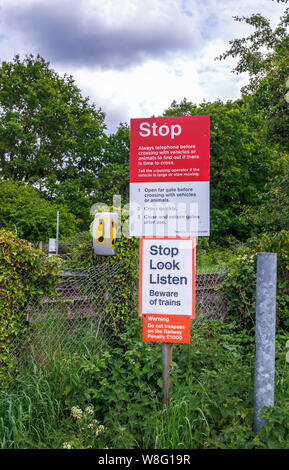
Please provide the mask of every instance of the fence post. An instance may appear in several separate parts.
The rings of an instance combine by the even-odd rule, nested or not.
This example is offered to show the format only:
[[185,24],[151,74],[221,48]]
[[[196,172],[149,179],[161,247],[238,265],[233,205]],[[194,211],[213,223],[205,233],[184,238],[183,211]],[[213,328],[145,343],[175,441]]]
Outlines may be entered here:
[[254,382],[254,432],[257,434],[261,427],[265,424],[265,420],[259,416],[261,411],[264,406],[274,406],[275,365],[275,342],[276,320],[276,298],[277,276],[277,253],[257,253],[257,268],[256,291],[256,331],[255,342],[256,348],[255,359]]

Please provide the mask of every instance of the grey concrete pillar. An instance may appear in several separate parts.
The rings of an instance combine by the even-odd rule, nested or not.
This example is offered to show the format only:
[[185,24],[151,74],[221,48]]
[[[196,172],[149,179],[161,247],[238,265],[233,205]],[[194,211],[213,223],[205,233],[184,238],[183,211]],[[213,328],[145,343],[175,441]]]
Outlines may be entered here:
[[275,365],[275,342],[276,320],[276,298],[277,276],[277,253],[257,253],[257,260],[256,300],[256,331],[255,342],[256,346],[254,380],[254,432],[257,434],[266,421],[258,415],[264,406],[274,406]]

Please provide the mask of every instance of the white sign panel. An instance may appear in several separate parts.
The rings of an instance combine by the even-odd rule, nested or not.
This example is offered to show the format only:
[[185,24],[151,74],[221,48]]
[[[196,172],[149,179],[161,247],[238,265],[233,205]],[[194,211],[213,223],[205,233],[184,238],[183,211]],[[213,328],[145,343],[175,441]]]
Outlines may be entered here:
[[195,299],[195,240],[192,238],[183,239],[179,238],[141,238],[140,257],[140,282],[139,311],[140,315],[149,314],[184,315],[194,317]]
[[130,183],[130,225],[131,235],[136,236],[181,236],[209,236],[210,231],[209,210],[210,205],[209,182],[203,182],[181,183],[173,184],[169,182],[163,182],[159,183]]
[[52,238],[50,238],[49,241],[49,252],[56,252],[56,239]]

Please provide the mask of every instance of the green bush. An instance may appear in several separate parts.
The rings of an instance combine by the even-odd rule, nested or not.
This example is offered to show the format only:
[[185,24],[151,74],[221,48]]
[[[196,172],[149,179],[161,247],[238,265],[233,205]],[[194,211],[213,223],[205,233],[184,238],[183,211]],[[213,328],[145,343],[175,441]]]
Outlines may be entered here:
[[66,236],[76,232],[77,222],[76,217],[62,204],[57,204],[42,197],[40,192],[32,186],[21,181],[4,180],[0,178],[0,227],[8,231],[16,231],[19,237],[35,243],[40,241],[47,242],[49,237],[54,237],[56,232],[56,217],[57,211],[60,211],[60,236]]
[[[253,367],[253,353],[254,347],[252,342],[245,332],[240,332],[234,324],[226,325],[218,321],[205,321],[196,328],[192,323],[191,338],[191,343],[187,348],[182,345],[175,345],[173,354],[174,366],[172,377],[172,387],[171,391],[172,401],[166,421],[166,426],[159,427],[158,435],[158,448],[172,446],[172,448],[239,448],[245,445],[254,437],[252,431]],[[179,411],[174,418],[176,407],[180,407]],[[172,417],[175,421],[175,426],[170,421]]]
[[[65,402],[68,407],[77,406],[83,409],[89,404],[93,406],[97,419],[104,424],[106,431],[106,445],[110,448],[152,448],[171,449],[232,448],[253,447],[255,443],[252,427],[253,419],[253,361],[254,343],[244,332],[238,332],[237,326],[225,325],[219,322],[206,322],[196,328],[192,323],[192,338],[191,345],[174,345],[173,354],[169,409],[164,408],[162,404],[162,356],[161,343],[141,342],[141,321],[136,317],[134,323],[126,327],[126,331],[120,334],[117,346],[107,345],[104,351],[78,358],[78,379],[65,385]],[[71,358],[71,363],[75,365],[77,358]]]
[[227,299],[227,307],[228,319],[237,321],[241,328],[252,329],[255,323],[255,302],[256,280],[256,253],[261,252],[270,252],[277,253],[277,303],[276,310],[277,322],[280,327],[285,328],[289,328],[289,232],[284,230],[276,233],[265,233],[257,238],[252,238],[243,246],[239,249],[237,255],[230,262],[227,266],[228,274],[222,286]]
[[67,407],[77,406],[83,409],[89,404],[93,406],[96,418],[104,425],[108,433],[108,439],[107,444],[109,448],[134,448],[141,445],[143,437],[150,435],[155,410],[161,407],[162,370],[161,351],[161,345],[150,343],[142,343],[141,336],[141,322],[136,315],[131,325],[127,325],[124,331],[119,333],[118,342],[112,345],[110,341],[92,354],[76,355],[70,358],[72,369],[77,363],[77,381],[67,375],[67,383],[64,387],[63,395]]
[[260,447],[265,447],[271,449],[289,449],[289,403],[288,399],[277,406],[271,407],[264,407],[260,415],[265,421],[265,423],[260,431]]
[[20,335],[24,335],[27,323],[26,321],[25,308],[29,300],[43,295],[53,289],[55,276],[57,271],[57,261],[49,259],[41,251],[34,249],[30,243],[25,240],[20,239],[13,233],[0,230],[0,367],[0,381],[5,384],[5,372],[11,363],[11,357],[9,357],[9,345],[17,339]]

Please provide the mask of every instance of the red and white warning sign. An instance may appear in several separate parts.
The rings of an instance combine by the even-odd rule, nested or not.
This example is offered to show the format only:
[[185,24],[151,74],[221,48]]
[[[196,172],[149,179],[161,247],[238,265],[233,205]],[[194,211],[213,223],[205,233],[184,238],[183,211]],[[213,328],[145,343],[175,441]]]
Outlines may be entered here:
[[143,341],[174,342],[189,342],[190,336],[190,318],[195,318],[195,238],[158,238],[152,237],[150,238],[141,238],[140,243],[139,302],[139,315],[143,316]]
[[174,343],[190,343],[190,317],[183,316],[177,315],[143,315],[143,341],[153,342]]
[[164,117],[131,120],[130,165],[130,236],[209,236],[209,179],[210,167],[209,144],[209,115],[196,116]]

